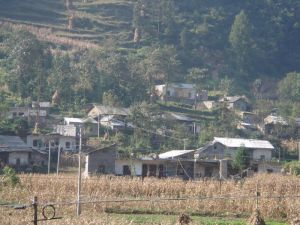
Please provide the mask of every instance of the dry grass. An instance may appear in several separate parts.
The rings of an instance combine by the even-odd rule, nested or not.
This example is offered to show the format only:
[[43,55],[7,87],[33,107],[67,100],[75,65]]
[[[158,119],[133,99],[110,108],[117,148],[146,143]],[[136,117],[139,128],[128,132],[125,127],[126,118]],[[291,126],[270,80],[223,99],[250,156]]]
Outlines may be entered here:
[[[116,177],[105,176],[84,180],[82,190],[83,200],[96,200],[144,198],[151,198],[155,201],[117,203],[115,202],[104,203],[86,204],[82,207],[83,215],[79,220],[75,216],[75,205],[57,205],[57,213],[65,219],[49,223],[50,224],[78,224],[82,220],[81,224],[127,224],[131,221],[115,221],[110,219],[110,217],[103,213],[108,209],[119,211],[134,211],[132,210],[161,212],[168,213],[178,213],[182,212],[203,214],[236,215],[245,214],[250,215],[255,207],[255,198],[231,199],[213,199],[197,200],[196,198],[202,196],[211,197],[226,196],[230,197],[239,196],[254,196],[257,183],[262,197],[273,196],[281,196],[282,198],[262,198],[259,202],[260,211],[264,217],[277,218],[300,214],[300,198],[283,198],[288,196],[299,196],[300,190],[300,178],[293,176],[269,175],[265,174],[248,179],[243,182],[226,181],[221,183],[213,180],[199,181],[189,181],[187,182],[175,179],[170,179],[160,180],[153,178],[144,179],[144,181],[138,178]],[[2,187],[0,190],[0,198],[2,202],[9,202],[30,203],[33,196],[37,196],[40,203],[57,202],[72,202],[76,201],[77,182],[75,177],[71,175],[50,176],[44,175],[21,175],[21,185],[14,188],[8,187]],[[32,214],[31,209],[15,211],[10,209],[6,209],[0,208],[0,221],[8,221],[3,224],[17,224],[16,221],[9,223],[9,219],[11,220],[24,221],[31,220]],[[195,198],[183,201],[156,201],[154,200],[159,198],[179,198],[182,197],[193,197]],[[108,220],[104,223],[96,222],[100,215]],[[12,216],[8,215],[13,212]]]

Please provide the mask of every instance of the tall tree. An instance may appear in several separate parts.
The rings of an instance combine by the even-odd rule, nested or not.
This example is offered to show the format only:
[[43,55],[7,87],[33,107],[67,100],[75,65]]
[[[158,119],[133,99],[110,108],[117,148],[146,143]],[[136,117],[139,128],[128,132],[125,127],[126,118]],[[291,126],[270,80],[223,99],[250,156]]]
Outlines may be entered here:
[[231,31],[229,35],[229,41],[230,43],[235,56],[237,66],[240,70],[241,72],[245,72],[245,69],[247,69],[247,64],[251,54],[252,43],[251,36],[251,25],[249,19],[243,9],[238,15],[236,15],[234,22],[231,28]]
[[48,97],[39,95],[47,95],[47,90],[46,79],[50,63],[51,57],[47,49],[35,36],[28,32],[22,30],[17,33],[10,39],[8,43],[9,49],[9,57],[8,57],[10,68],[10,72],[7,78],[7,82],[9,86],[10,90],[16,93],[22,98],[31,98]]
[[69,55],[64,53],[58,53],[53,57],[52,64],[52,69],[48,78],[48,83],[52,92],[58,91],[60,98],[61,99],[63,104],[71,103],[73,99],[72,87],[74,83],[74,77],[72,77],[72,71],[70,63],[71,63]]

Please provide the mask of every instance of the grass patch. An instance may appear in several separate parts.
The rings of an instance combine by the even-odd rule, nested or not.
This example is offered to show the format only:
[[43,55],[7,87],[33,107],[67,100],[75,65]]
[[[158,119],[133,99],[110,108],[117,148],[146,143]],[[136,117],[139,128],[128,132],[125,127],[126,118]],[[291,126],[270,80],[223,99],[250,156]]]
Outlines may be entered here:
[[[111,217],[114,218],[118,220],[129,221],[133,224],[160,224],[163,222],[167,224],[174,224],[179,221],[178,220],[178,215],[171,215],[151,214],[110,214]],[[197,216],[191,216],[191,218],[193,222],[193,224],[212,225],[218,224],[219,225],[225,225],[229,224],[238,225],[245,225],[247,221],[247,218],[239,218],[219,217]],[[280,221],[273,221],[271,220],[266,222],[267,225],[286,225],[287,223]]]

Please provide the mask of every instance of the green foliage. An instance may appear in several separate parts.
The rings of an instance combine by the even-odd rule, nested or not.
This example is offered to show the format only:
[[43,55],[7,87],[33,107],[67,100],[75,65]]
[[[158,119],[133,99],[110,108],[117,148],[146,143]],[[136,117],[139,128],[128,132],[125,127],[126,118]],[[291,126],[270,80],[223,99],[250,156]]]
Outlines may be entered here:
[[300,175],[300,162],[298,161],[291,161],[293,162],[288,162],[284,164],[284,169],[289,172],[290,172],[295,175]]
[[298,102],[300,101],[300,73],[293,72],[287,74],[286,77],[281,80],[278,85],[278,93],[281,99],[284,100],[288,100]]
[[20,183],[20,179],[17,175],[15,170],[13,168],[6,166],[2,169],[1,178],[1,183],[3,183],[5,185],[9,185],[13,187],[14,187],[18,184]]
[[247,168],[249,160],[249,155],[247,149],[244,147],[242,146],[238,148],[235,154],[235,157],[232,163],[233,168],[238,169],[240,171],[241,171],[246,168]]
[[28,121],[22,118],[18,118],[13,120],[11,119],[0,120],[0,133],[6,135],[14,134],[17,135],[26,135],[28,131],[29,127],[27,122]]
[[242,10],[235,18],[234,23],[233,23],[229,37],[229,41],[232,47],[232,49],[235,54],[236,62],[238,67],[242,70],[246,69],[245,67],[250,57],[250,52],[252,43],[251,42],[251,26],[248,18],[244,11]]

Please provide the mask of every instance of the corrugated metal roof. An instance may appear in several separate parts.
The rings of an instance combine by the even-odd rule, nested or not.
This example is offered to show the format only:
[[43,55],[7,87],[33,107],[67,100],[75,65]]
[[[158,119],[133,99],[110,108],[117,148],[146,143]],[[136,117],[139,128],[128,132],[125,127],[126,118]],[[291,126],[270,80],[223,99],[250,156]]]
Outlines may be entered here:
[[237,148],[240,147],[250,148],[263,149],[274,149],[274,146],[268,141],[264,140],[248,139],[230,138],[224,138],[214,137],[214,141],[212,142],[216,143],[217,142],[222,144],[227,147]]
[[172,118],[176,120],[190,122],[195,121],[195,120],[189,117],[184,114],[180,114],[171,112],[172,113],[169,113]]
[[67,124],[74,123],[97,123],[97,121],[92,118],[88,117],[89,118],[74,118],[64,117],[64,121],[65,120]]
[[94,106],[94,108],[90,110],[89,116],[95,117],[99,115],[117,115],[126,116],[128,115],[130,110],[128,108],[116,107],[110,106],[96,105],[98,106]]
[[172,158],[183,155],[189,153],[196,151],[194,150],[172,150],[161,154],[159,154],[159,158],[162,159]]
[[18,151],[29,152],[33,151],[28,147],[20,137],[16,136],[14,136],[0,135],[0,152],[14,152]]
[[[188,89],[192,89],[196,88],[196,85],[195,84],[181,83],[169,83],[168,86],[170,88],[181,88]],[[161,84],[163,85],[154,85],[157,87],[163,87],[167,85],[165,84]]]

